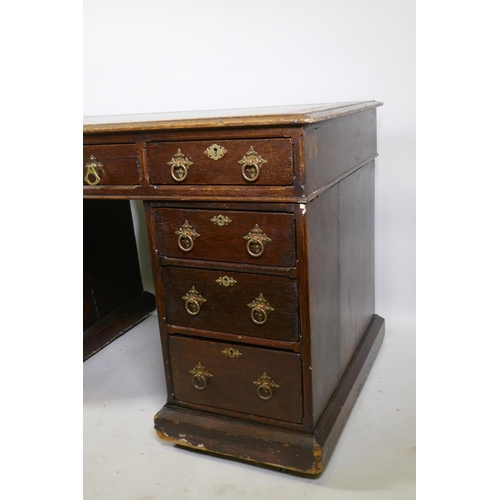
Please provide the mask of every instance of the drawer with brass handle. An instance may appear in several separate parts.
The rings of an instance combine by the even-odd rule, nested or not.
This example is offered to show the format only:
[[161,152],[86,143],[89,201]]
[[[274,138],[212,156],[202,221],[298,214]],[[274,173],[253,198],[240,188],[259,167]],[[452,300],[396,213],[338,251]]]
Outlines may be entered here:
[[292,278],[244,273],[171,266],[165,266],[162,271],[163,283],[166,299],[166,320],[168,324],[191,328],[275,339],[296,341],[299,337],[298,290],[296,280]]
[[137,148],[135,145],[127,144],[111,145],[95,145],[83,147],[83,182],[85,186],[116,185],[139,185],[140,181],[140,168]]
[[243,262],[252,264],[294,267],[296,263],[294,218],[292,214],[273,212],[222,211],[166,208],[155,208],[155,215],[159,256],[233,262]]
[[147,153],[150,182],[154,184],[161,184],[242,185],[291,185],[293,180],[292,169],[292,144],[290,139],[285,138],[273,139],[198,141],[164,142],[147,144]]
[[175,399],[180,402],[192,403],[217,408],[229,410],[297,423],[302,423],[301,367],[300,356],[295,353],[188,338],[180,336],[169,336],[169,344]]

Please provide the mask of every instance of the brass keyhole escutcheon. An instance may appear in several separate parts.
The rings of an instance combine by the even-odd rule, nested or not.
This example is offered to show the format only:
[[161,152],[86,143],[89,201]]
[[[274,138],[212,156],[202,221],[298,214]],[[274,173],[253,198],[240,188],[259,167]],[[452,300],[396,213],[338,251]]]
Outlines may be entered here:
[[219,278],[215,280],[218,284],[225,287],[234,286],[237,282],[234,278],[227,276],[222,276],[224,277],[219,277]]
[[200,236],[187,220],[185,222],[175,233],[178,237],[177,243],[179,248],[184,252],[190,252],[194,247],[194,240]]
[[226,348],[222,351],[221,352],[225,355],[231,358],[237,358],[241,356],[242,356],[242,354],[238,349],[230,347],[231,348]]
[[105,166],[100,162],[92,155],[91,155],[85,167],[87,170],[84,179],[87,184],[93,186],[97,185],[102,180],[98,174]]
[[208,383],[209,379],[214,376],[199,362],[197,366],[192,369],[189,373],[193,375],[192,379],[192,383],[195,388],[199,390],[204,390]]
[[221,227],[227,226],[232,222],[230,218],[226,216],[224,216],[220,214],[211,218],[210,220],[213,224],[218,226]]
[[213,144],[204,151],[204,154],[210,158],[211,159],[216,161],[222,158],[227,152],[227,150],[222,146],[215,144]]

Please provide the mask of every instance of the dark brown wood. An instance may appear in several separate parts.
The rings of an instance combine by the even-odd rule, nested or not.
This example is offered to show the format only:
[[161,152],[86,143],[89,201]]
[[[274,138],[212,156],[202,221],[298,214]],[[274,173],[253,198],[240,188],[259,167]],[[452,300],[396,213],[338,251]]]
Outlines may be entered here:
[[[292,422],[300,423],[302,419],[301,376],[300,358],[298,354],[275,350],[244,346],[240,344],[219,343],[176,336],[171,336],[169,340],[172,363],[174,390],[176,400],[195,403],[212,407],[211,412],[220,408]],[[258,386],[254,382],[259,382],[265,373],[279,386],[264,396],[270,398],[265,400],[258,396]],[[198,389],[193,382],[193,371],[200,362],[212,376],[206,378],[206,385],[204,389]],[[225,354],[230,348],[238,353],[232,356]]]
[[[168,202],[162,201],[153,201],[150,205],[154,208],[169,208],[192,209],[214,210],[218,212],[221,210],[244,211],[255,212],[255,204],[242,202],[234,203],[225,203],[220,201],[214,202],[192,202],[192,203],[184,201],[172,201]],[[295,204],[267,203],[259,203],[259,210],[266,212],[283,212],[294,213]]]
[[[140,185],[108,184],[84,187],[85,198],[144,199],[167,386],[167,403],[154,420],[159,436],[174,443],[317,475],[326,464],[383,340],[384,320],[374,314],[374,159],[376,155],[376,101],[349,103],[209,116],[170,115],[122,120],[100,120],[85,128],[84,140],[88,147],[119,145],[137,148],[141,174]],[[267,161],[256,183],[243,181],[238,161],[251,147]],[[180,148],[192,163],[185,181],[173,181],[168,163]],[[248,255],[245,237],[257,225],[269,239],[260,258]],[[252,321],[250,303],[261,296],[269,307],[267,321],[261,326]],[[254,382],[265,373],[277,384],[270,400],[259,399]],[[214,143],[229,151],[220,160],[210,160],[203,152]],[[191,250],[189,238],[178,233],[186,223],[195,233]],[[228,217],[232,222],[221,227],[209,219]],[[265,317],[256,309],[254,319]],[[268,389],[261,378],[261,392]]]
[[339,217],[340,223],[338,239],[341,243],[340,247],[339,276],[339,331],[344,333],[339,337],[339,352],[340,372],[343,373],[370,322],[375,307],[374,232],[374,163],[372,162],[345,179],[339,186]]
[[[90,161],[90,157],[93,156],[103,165],[103,169],[97,172],[100,178],[99,186],[110,185],[138,185],[140,182],[140,172],[138,151],[135,145],[97,145],[93,146],[83,146],[83,182],[86,186],[85,179],[87,172],[86,166]],[[92,177],[91,182],[95,182]]]
[[145,214],[148,231],[148,239],[154,282],[154,286],[157,303],[157,308],[159,323],[160,334],[162,341],[162,353],[164,362],[167,396],[167,403],[173,402],[174,398],[170,358],[168,346],[165,320],[166,314],[166,297],[161,274],[161,270],[158,259],[158,248],[157,235],[155,225],[153,209],[150,202],[144,202]]
[[299,284],[300,338],[301,336],[300,348],[300,352],[302,364],[303,382],[304,422],[303,430],[309,432],[313,431],[313,394],[311,390],[312,365],[311,352],[311,337],[309,299],[308,291],[309,287],[309,274],[307,264],[309,249],[309,242],[306,227],[306,220],[307,204],[300,204],[295,206],[295,214],[297,237],[297,248],[299,259],[298,273],[297,280]]
[[286,430],[232,418],[225,418],[197,411],[183,409],[170,405],[165,405],[155,417],[155,428],[161,439],[186,447],[208,451],[309,474],[318,474],[323,471],[339,438],[348,417],[372,367],[384,336],[384,320],[375,314],[343,378],[331,399],[315,431],[310,433]]
[[144,294],[141,278],[130,205],[128,201],[85,200],[83,207],[83,234],[84,238],[83,261],[83,288],[84,360],[135,325],[156,308],[153,294]]
[[235,343],[239,343],[248,344],[256,346],[265,346],[278,349],[289,350],[296,352],[300,352],[300,343],[292,341],[272,339],[231,333],[227,333],[208,330],[196,329],[175,325],[170,325],[168,323],[166,329],[168,334],[180,334],[203,338],[211,340],[224,341]]
[[[238,272],[210,271],[201,269],[167,266],[162,270],[166,300],[166,320],[168,324],[182,326],[195,329],[203,329],[251,336],[294,341],[298,340],[298,293],[296,280],[285,277],[242,273]],[[248,306],[262,294],[273,310],[267,314],[267,321],[259,326],[251,319],[252,308]],[[193,286],[206,302],[201,303],[198,315],[191,315],[186,311],[187,295]],[[231,286],[224,286],[215,281],[226,276],[237,282]]]
[[[313,398],[313,423],[317,423],[340,379],[341,373],[339,366],[339,346],[341,331],[339,327],[339,256],[341,243],[339,236],[338,186],[334,186],[318,198],[307,204],[307,211],[305,215],[307,226],[308,250],[308,285],[307,304],[303,307],[310,312],[309,326],[312,333],[310,351],[311,355],[312,377],[311,383]],[[343,335],[350,335],[346,331]]]
[[[220,211],[170,209],[156,208],[155,213],[159,255],[180,258],[250,263],[256,265],[295,266],[296,258],[295,246],[294,217],[290,214],[279,213]],[[247,248],[248,240],[244,239],[257,225],[271,241],[264,244],[264,250],[262,255],[258,257],[251,256]],[[192,250],[187,252],[182,250],[179,245],[179,235],[175,232],[181,230],[186,220],[200,236],[195,239]],[[231,222],[227,225],[221,227],[210,220],[220,215],[229,218]]]
[[172,258],[164,256],[160,256],[159,261],[161,265],[169,265],[181,267],[190,267],[221,270],[222,269],[228,272],[241,272],[261,274],[267,274],[277,276],[286,276],[292,278],[297,278],[297,271],[296,267],[261,266],[249,264],[212,261],[207,261],[192,259]]
[[229,191],[220,186],[206,186],[201,190],[199,186],[180,185],[176,186],[163,185],[145,186],[105,185],[89,186],[83,186],[84,198],[153,200],[192,201],[201,201],[205,202],[215,200],[223,202],[236,202],[243,199],[249,202],[268,203],[270,198],[275,199],[277,203],[292,203],[302,201],[301,193],[296,194],[293,186],[231,186]]
[[[263,139],[241,140],[180,141],[148,144],[147,149],[148,164],[151,184],[189,185],[191,184],[234,185],[292,185],[292,152],[290,139]],[[242,165],[237,162],[249,155],[251,148],[266,161],[259,169],[260,173],[255,181],[249,182],[242,176]],[[172,178],[171,166],[167,163],[172,161],[179,149],[192,164],[188,168],[186,179],[180,182]],[[222,158],[215,160],[208,157],[204,152],[214,144],[227,151]]]
[[327,121],[304,127],[305,185],[305,194],[308,195],[339,178],[348,171],[376,155],[376,110],[374,108],[361,113],[356,113],[341,117],[336,120]]

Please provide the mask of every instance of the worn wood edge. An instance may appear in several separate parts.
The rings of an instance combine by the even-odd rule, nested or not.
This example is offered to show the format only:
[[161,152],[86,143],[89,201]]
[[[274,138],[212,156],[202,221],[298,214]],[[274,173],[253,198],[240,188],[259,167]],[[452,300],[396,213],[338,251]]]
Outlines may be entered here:
[[[165,405],[155,417],[155,428],[158,436],[164,441],[188,448],[202,450],[247,461],[309,474],[317,474],[321,468],[321,457],[319,448],[313,435],[295,431],[279,429],[265,425],[233,420],[212,415],[208,416],[197,412]],[[301,461],[310,465],[300,466]],[[242,440],[246,445],[241,445]]]
[[[207,415],[166,404],[155,416],[155,429],[162,440],[186,447],[210,452],[312,475],[320,474],[324,469],[331,455],[379,351],[385,332],[385,321],[380,316],[374,315],[370,324],[354,355],[352,360],[313,434],[296,431],[278,429],[264,425],[244,421],[230,420],[214,415]],[[231,453],[230,449],[240,449],[237,442],[239,438],[247,439],[254,443],[262,442],[276,459],[270,460],[262,451],[246,448],[246,453]],[[190,430],[180,433],[174,428],[179,425],[183,425]],[[298,466],[301,461],[309,462],[310,466]],[[203,438],[199,435],[207,434],[207,438]]]
[[299,342],[292,340],[276,339],[272,337],[259,337],[247,335],[207,330],[197,328],[185,327],[177,325],[166,324],[167,333],[171,335],[178,335],[189,336],[208,339],[216,341],[232,343],[276,349],[280,349],[295,352],[299,352]]
[[[217,116],[198,118],[186,118],[180,117],[172,119],[150,119],[140,120],[137,115],[114,116],[116,120],[123,118],[124,121],[113,122],[113,116],[105,117],[87,117],[88,121],[93,118],[97,121],[109,119],[109,123],[89,123],[83,125],[83,133],[90,134],[109,132],[119,132],[165,130],[216,128],[225,127],[248,127],[298,125],[314,123],[381,106],[379,101],[360,101],[358,102],[322,104],[300,106],[305,108],[303,112],[284,112],[278,113],[274,107],[269,107],[267,112],[251,115],[252,108],[246,109],[234,116]],[[232,110],[213,110],[213,115],[225,111],[229,112]],[[204,114],[208,111],[200,111],[200,114]],[[245,115],[243,111],[250,113]],[[151,113],[151,118],[155,115]]]
[[143,292],[131,300],[122,305],[84,330],[83,347],[83,362],[145,319],[155,310],[156,306],[155,295],[144,290]]
[[297,277],[297,268],[289,266],[275,266],[240,263],[236,264],[228,261],[214,261],[198,259],[191,259],[179,257],[170,257],[163,255],[159,255],[159,261],[161,266],[170,266],[192,268],[197,268],[205,270],[215,270],[231,272],[249,273],[259,275],[268,275],[288,277],[293,279]]
[[[283,470],[284,469],[303,474],[305,473],[301,469],[283,465],[277,465],[272,462],[266,462],[246,457],[247,456],[237,456],[232,454],[220,452],[215,452],[219,455],[254,463],[258,465],[265,465],[274,468]],[[188,442],[184,439],[174,439],[169,436],[163,431],[156,429],[156,433],[161,440],[169,443],[199,451],[203,451],[213,453],[212,451],[207,449],[203,444],[196,445],[196,446]],[[323,471],[322,470],[315,472],[314,466],[310,472],[306,472],[306,474],[317,474]],[[315,458],[318,454],[316,448],[318,447],[314,443],[315,450],[313,450],[313,457]]]

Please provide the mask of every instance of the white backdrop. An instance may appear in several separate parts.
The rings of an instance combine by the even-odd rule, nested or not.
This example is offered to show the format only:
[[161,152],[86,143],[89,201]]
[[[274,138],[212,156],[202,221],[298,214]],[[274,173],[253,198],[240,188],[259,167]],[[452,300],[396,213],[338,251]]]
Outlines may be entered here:
[[[248,2],[229,0],[196,1],[140,0],[84,0],[84,115],[135,113],[336,102],[374,99],[385,103],[378,111],[378,157],[376,161],[376,312],[385,318],[388,326],[413,326],[415,319],[415,2],[410,0],[286,0],[253,0]],[[147,253],[147,242],[140,210],[134,203],[137,234],[143,261]],[[143,265],[145,283],[147,287],[151,276]]]

